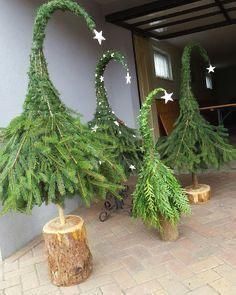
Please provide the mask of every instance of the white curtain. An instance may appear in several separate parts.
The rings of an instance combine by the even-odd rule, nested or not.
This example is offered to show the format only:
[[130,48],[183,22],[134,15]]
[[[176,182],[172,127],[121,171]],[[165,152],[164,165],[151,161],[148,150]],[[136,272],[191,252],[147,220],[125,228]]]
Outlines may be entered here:
[[170,69],[169,60],[168,56],[159,52],[155,51],[157,52],[154,52],[154,56],[155,70],[156,76],[163,77],[161,78],[172,79]]

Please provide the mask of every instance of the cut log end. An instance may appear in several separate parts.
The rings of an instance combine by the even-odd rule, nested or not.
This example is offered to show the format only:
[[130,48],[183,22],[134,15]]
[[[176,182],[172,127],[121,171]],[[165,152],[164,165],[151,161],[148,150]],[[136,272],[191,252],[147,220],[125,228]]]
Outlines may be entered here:
[[163,218],[162,218],[160,222],[162,229],[160,232],[160,236],[161,240],[166,241],[176,241],[178,239],[179,235],[178,226]]
[[43,229],[43,233],[48,256],[48,262],[49,272],[52,283],[58,286],[69,286],[81,283],[87,279],[91,273],[92,269],[92,256],[88,246],[86,231],[83,219],[78,216],[70,215],[65,217],[66,225],[62,225],[59,218],[55,218],[46,224]]
[[210,199],[211,195],[211,188],[209,185],[203,184],[197,184],[199,185],[195,188],[194,186],[189,186],[185,188],[185,190],[188,196],[188,198],[191,204],[201,204],[206,202]]

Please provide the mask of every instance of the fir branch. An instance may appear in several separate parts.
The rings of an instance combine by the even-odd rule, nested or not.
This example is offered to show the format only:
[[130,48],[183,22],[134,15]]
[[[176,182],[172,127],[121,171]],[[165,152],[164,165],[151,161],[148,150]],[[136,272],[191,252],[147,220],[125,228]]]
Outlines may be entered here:
[[163,218],[168,220],[174,224],[177,224],[182,214],[190,213],[190,208],[188,204],[188,200],[184,192],[175,178],[171,170],[164,165],[159,159],[159,154],[157,153],[149,123],[149,116],[152,104],[157,94],[164,91],[161,87],[152,91],[147,97],[141,109],[139,119],[140,131],[143,138],[144,159],[138,177],[136,188],[133,195],[133,216],[140,218],[148,225],[162,230],[162,220]]

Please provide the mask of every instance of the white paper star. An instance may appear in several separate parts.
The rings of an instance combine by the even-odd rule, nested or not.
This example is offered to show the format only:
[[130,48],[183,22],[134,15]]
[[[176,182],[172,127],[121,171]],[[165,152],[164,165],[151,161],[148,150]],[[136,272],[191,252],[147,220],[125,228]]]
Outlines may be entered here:
[[134,138],[136,138],[136,135],[133,135]]
[[119,125],[120,124],[116,121],[114,121],[114,125],[115,123],[118,127]]
[[131,77],[128,71],[126,77],[126,82],[127,84],[131,84]]
[[214,71],[215,67],[210,64],[208,68],[207,67],[208,73],[213,72],[214,74]]
[[115,114],[113,110],[112,113],[113,114]]
[[132,171],[137,169],[136,168],[134,165],[130,165],[129,167]]
[[102,76],[100,76],[100,82],[103,82],[104,81],[104,77]]
[[92,38],[98,40],[99,45],[103,44],[102,43],[102,41],[106,40],[102,35],[102,31],[99,32],[94,29],[94,34],[96,35]]
[[165,95],[160,98],[165,100],[165,104],[169,101],[173,101],[172,97],[173,93],[169,93],[169,95],[165,90]]
[[111,57],[114,57],[114,53],[113,54],[112,52]]
[[100,166],[102,163],[102,161],[99,161]]
[[120,132],[119,130],[119,134],[122,134],[121,130]]
[[98,126],[96,124],[95,126],[91,128],[92,132],[96,132],[98,128]]

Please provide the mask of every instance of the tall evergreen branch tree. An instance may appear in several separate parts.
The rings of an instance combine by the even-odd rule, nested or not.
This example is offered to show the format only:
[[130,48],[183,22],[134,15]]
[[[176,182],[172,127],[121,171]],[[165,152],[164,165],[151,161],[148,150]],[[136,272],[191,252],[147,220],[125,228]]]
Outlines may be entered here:
[[115,114],[110,105],[108,101],[108,96],[107,91],[105,87],[104,80],[104,73],[108,65],[111,61],[115,61],[119,63],[124,67],[127,72],[127,75],[129,75],[129,70],[124,56],[120,52],[112,50],[109,50],[103,54],[98,63],[96,68],[95,77],[95,83],[97,102],[96,112],[95,113],[94,118],[89,124],[90,127],[98,133],[105,133],[112,139],[116,146],[115,152],[117,156],[118,163],[120,163],[124,168],[127,176],[133,171],[140,166],[140,162],[142,155],[140,148],[141,140],[136,130],[131,128],[127,127],[124,122],[119,119]]
[[40,206],[43,202],[59,204],[61,219],[63,223],[63,213],[61,207],[66,197],[78,193],[87,205],[97,196],[105,197],[108,190],[115,194],[120,188],[119,184],[124,177],[123,169],[112,162],[112,158],[107,150],[106,146],[94,138],[92,133],[72,117],[69,111],[59,98],[59,94],[50,79],[43,50],[43,46],[47,24],[52,15],[56,10],[69,11],[78,16],[82,17],[85,21],[89,30],[93,32],[95,28],[95,23],[87,13],[74,0],[53,0],[39,7],[34,25],[32,49],[30,59],[29,79],[28,90],[24,105],[23,112],[20,116],[12,120],[4,132],[4,142],[0,150],[0,198],[3,203],[3,213],[12,210],[30,212],[34,205]]
[[159,88],[152,91],[147,97],[141,109],[139,118],[140,132],[143,138],[144,159],[138,177],[136,188],[134,192],[133,205],[133,216],[141,218],[146,224],[158,229],[162,231],[163,229],[162,225],[163,219],[168,221],[175,226],[183,213],[188,213],[190,209],[187,198],[173,174],[171,170],[160,161],[160,158],[155,146],[149,122],[149,116],[152,104],[157,94],[158,94],[166,90]]
[[196,174],[203,169],[211,167],[219,168],[224,164],[236,158],[236,149],[229,143],[227,130],[222,126],[216,126],[212,125],[203,118],[200,112],[198,103],[193,93],[191,85],[191,56],[193,51],[197,51],[206,63],[209,63],[209,58],[206,51],[197,43],[192,43],[184,48],[182,59],[182,64],[181,83],[179,104],[180,106],[180,114],[175,124],[175,128],[169,136],[161,139],[157,144],[158,151],[159,151],[163,160],[166,164],[174,169],[181,171],[188,171],[192,173],[193,177],[193,185],[196,189],[198,185],[198,180]]

